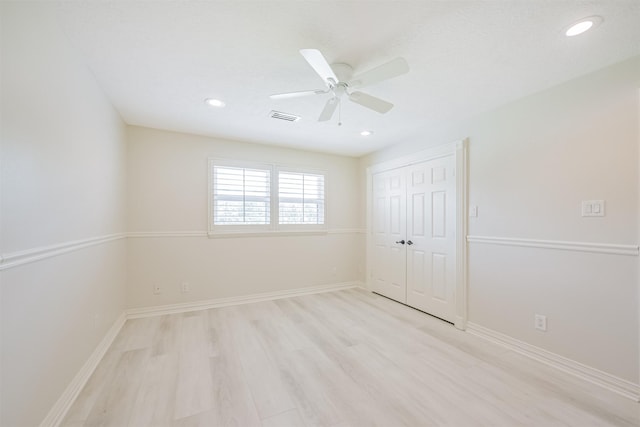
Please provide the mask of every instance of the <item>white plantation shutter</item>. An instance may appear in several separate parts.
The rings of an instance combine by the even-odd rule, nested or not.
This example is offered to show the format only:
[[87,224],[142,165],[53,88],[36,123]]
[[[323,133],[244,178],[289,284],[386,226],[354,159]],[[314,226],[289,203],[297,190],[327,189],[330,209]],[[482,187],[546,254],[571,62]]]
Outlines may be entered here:
[[271,171],[266,169],[221,166],[215,165],[213,169],[213,200],[212,212],[214,225],[270,225],[271,199],[270,195],[271,187]]
[[305,173],[280,171],[278,174],[278,200],[279,224],[324,224],[325,206],[325,198],[324,189],[325,179],[324,175]]

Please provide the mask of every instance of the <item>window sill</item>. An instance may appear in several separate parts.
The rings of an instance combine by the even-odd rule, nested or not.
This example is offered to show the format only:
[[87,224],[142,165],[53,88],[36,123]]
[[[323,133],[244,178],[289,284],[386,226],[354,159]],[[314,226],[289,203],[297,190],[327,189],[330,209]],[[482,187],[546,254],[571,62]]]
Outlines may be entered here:
[[209,232],[208,237],[213,239],[220,238],[239,238],[262,237],[280,237],[303,236],[310,236],[327,235],[330,231],[324,227],[323,229],[305,230],[287,230],[265,231],[248,232],[240,231],[231,231]]

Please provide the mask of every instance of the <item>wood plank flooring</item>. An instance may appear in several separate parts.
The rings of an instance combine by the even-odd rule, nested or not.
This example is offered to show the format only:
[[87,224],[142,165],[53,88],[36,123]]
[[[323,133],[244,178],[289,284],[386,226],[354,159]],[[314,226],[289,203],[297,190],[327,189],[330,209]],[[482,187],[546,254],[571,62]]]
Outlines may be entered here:
[[128,321],[65,418],[64,426],[261,426],[265,427],[342,426],[640,426],[640,405],[456,329],[449,324],[366,291],[356,289]]

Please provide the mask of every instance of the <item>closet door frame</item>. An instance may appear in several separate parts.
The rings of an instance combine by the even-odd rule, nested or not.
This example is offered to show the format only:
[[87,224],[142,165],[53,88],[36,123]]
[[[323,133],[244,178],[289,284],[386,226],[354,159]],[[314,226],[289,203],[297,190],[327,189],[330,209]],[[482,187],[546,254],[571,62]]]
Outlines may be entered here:
[[421,151],[416,153],[373,165],[366,169],[366,204],[367,208],[366,227],[366,274],[365,283],[368,290],[372,290],[372,266],[373,244],[372,234],[373,190],[373,178],[374,174],[447,156],[454,155],[456,172],[456,272],[455,287],[456,291],[455,314],[454,327],[465,331],[468,317],[467,248],[468,206],[468,139],[445,144]]

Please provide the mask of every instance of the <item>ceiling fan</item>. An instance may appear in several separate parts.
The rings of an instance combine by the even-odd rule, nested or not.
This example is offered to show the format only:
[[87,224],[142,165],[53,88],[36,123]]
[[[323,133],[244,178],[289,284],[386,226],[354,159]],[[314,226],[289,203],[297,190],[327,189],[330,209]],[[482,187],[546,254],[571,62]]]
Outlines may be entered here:
[[332,94],[331,98],[327,101],[317,121],[327,121],[331,119],[343,96],[347,96],[349,100],[379,113],[383,114],[388,112],[393,107],[391,103],[363,92],[351,90],[361,88],[408,73],[409,69],[407,61],[403,58],[399,57],[361,74],[352,77],[352,67],[342,63],[330,65],[318,49],[301,49],[300,52],[304,58],[325,83],[326,89],[298,91],[271,95],[270,99],[284,99],[312,95]]

